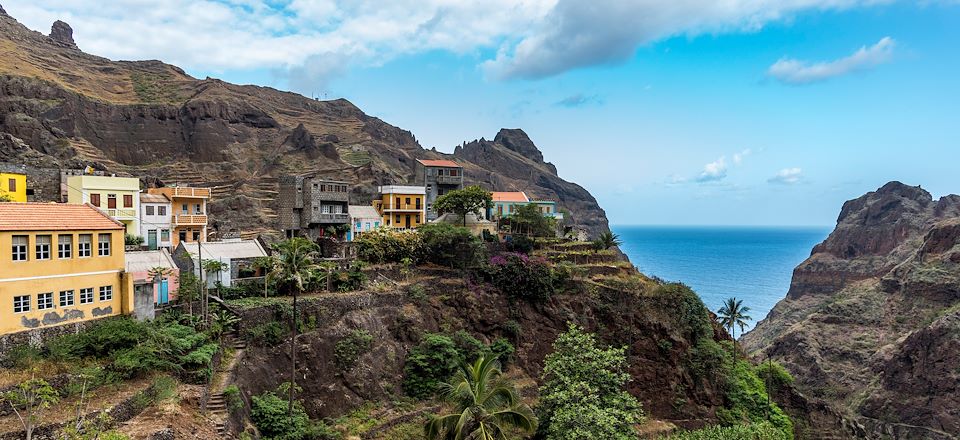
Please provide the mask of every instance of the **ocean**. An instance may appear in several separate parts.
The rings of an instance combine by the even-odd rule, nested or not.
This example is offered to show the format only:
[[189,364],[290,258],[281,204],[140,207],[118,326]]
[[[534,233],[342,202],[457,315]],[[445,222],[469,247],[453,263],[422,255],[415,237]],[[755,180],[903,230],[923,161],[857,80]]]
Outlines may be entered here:
[[832,228],[824,227],[697,227],[629,226],[611,226],[623,243],[621,248],[640,271],[650,276],[656,276],[665,280],[683,282],[697,292],[709,309],[716,312],[726,298],[733,297],[743,300],[743,305],[751,308],[748,314],[753,318],[748,329],[766,316],[769,311],[788,292],[793,269],[810,255],[812,247],[826,238]]

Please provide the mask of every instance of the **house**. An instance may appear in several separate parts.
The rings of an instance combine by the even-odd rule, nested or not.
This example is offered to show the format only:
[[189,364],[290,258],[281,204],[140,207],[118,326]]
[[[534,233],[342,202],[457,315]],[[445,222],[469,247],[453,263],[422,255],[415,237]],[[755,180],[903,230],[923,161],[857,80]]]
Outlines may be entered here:
[[176,299],[176,291],[179,285],[179,269],[174,262],[170,252],[164,248],[157,250],[125,252],[125,271],[133,278],[133,288],[136,293],[152,297],[156,305],[164,305]]
[[437,218],[438,214],[433,208],[433,204],[437,198],[451,191],[463,189],[463,168],[456,162],[449,160],[440,160],[418,159],[415,164],[415,175],[414,184],[425,188],[427,220],[431,221]]
[[6,201],[23,203],[27,201],[26,175],[18,173],[0,172],[0,198],[6,198]]
[[206,206],[211,194],[210,188],[199,188],[179,186],[152,188],[147,189],[148,194],[163,195],[171,202],[171,226],[172,230],[171,247],[175,248],[182,242],[205,242],[208,236],[207,229],[208,220]]
[[0,203],[0,334],[21,332],[122,314],[135,314],[140,318],[152,316],[154,301],[132,295],[132,278],[125,272],[124,225],[93,206],[84,204],[34,203]]
[[555,219],[558,221],[562,221],[564,217],[563,213],[557,210],[557,204],[555,201],[535,200],[531,200],[530,203],[537,205],[538,208],[541,214],[546,217],[550,217]]
[[140,236],[144,238],[144,243],[149,250],[156,250],[161,248],[172,249],[171,233],[172,229],[172,205],[170,200],[164,194],[157,194],[141,193],[140,196],[141,219],[140,224],[141,225]]
[[497,226],[496,222],[491,221],[472,213],[467,213],[465,218],[453,213],[446,213],[439,216],[434,222],[437,223],[446,223],[466,228],[476,235],[482,235],[484,230],[491,235],[496,235],[497,231]]
[[380,199],[373,201],[373,206],[381,216],[383,226],[399,229],[413,229],[424,223],[427,217],[426,206],[424,202],[426,195],[425,188],[420,186],[385,185],[379,187]]
[[350,205],[348,210],[351,218],[350,222],[351,227],[346,240],[351,241],[366,232],[379,228],[382,220],[381,214],[372,206],[358,205]]
[[324,179],[306,176],[285,176],[280,179],[280,187],[278,196],[280,208],[278,214],[281,228],[287,237],[303,236],[314,239],[326,235],[329,228],[346,230],[350,222],[349,209],[349,199],[350,187],[347,182]]
[[543,216],[553,218],[557,220],[563,220],[563,214],[557,210],[556,202],[552,201],[536,200],[530,199],[526,193],[521,191],[515,192],[492,192],[493,205],[487,217],[494,220],[512,215],[516,211],[518,207],[530,204],[536,205]]
[[67,203],[76,205],[89,204],[104,211],[107,215],[120,222],[125,226],[125,234],[134,235],[140,235],[139,206],[140,183],[139,178],[95,175],[75,175],[67,177]]
[[218,282],[227,287],[232,287],[239,282],[252,279],[262,279],[263,273],[254,267],[254,258],[268,256],[267,252],[258,240],[250,240],[232,239],[215,242],[182,242],[178,245],[173,254],[174,261],[181,272],[191,272],[200,277],[200,261],[218,261],[225,264],[225,268],[221,271],[208,273],[204,272],[203,277],[208,288],[214,288]]

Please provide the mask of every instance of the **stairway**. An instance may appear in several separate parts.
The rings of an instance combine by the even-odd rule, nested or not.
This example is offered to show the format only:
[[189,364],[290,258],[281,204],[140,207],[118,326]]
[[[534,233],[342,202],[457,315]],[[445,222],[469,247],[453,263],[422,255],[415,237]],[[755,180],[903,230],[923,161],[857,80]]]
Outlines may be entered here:
[[[213,423],[220,438],[234,438],[228,435],[226,423],[230,416],[225,396],[223,392],[227,385],[226,380],[222,383],[218,383],[215,387],[216,391],[211,392],[206,405],[206,410],[209,418]],[[244,350],[247,346],[246,342],[237,334],[236,330],[232,329],[222,335],[222,345],[231,348],[235,350],[232,361],[227,365],[221,365],[218,372],[228,374],[235,366],[237,361],[242,358]]]
[[220,438],[227,438],[226,425],[226,421],[229,416],[226,405],[224,393],[220,392],[215,394],[211,394],[206,407],[210,417],[214,422],[217,433]]

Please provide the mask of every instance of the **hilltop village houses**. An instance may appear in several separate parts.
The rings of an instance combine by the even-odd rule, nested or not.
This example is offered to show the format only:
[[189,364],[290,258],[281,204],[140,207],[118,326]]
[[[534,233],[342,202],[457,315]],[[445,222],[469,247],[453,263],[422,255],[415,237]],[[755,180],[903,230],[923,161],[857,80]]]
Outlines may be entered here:
[[[208,210],[214,188],[179,185],[145,187],[138,176],[121,176],[88,169],[48,170],[60,177],[58,192],[38,183],[39,188],[31,188],[31,174],[23,167],[0,163],[0,336],[55,329],[66,324],[78,324],[108,316],[131,315],[141,319],[152,319],[156,310],[175,302],[181,274],[191,273],[203,279],[207,288],[234,287],[248,281],[263,283],[264,269],[254,262],[271,253],[263,237],[232,238],[210,226]],[[303,237],[320,242],[347,243],[379,228],[413,230],[429,222],[464,224],[475,233],[497,234],[499,221],[512,215],[520,205],[535,204],[542,215],[563,220],[555,201],[535,200],[522,191],[494,191],[492,209],[464,218],[448,213],[442,215],[433,208],[437,198],[464,187],[464,167],[454,161],[443,159],[417,159],[406,181],[388,182],[378,186],[360,187],[343,180],[315,174],[280,176],[274,208],[277,212],[276,237]]]

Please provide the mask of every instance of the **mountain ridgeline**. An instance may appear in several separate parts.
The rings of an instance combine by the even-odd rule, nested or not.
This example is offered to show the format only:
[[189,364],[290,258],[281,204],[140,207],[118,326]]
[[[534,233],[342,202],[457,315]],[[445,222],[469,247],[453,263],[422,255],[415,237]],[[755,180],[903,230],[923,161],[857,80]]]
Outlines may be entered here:
[[583,227],[593,235],[609,229],[606,215],[586,189],[558,177],[557,171],[521,129],[501,130],[492,141],[482,139],[460,145],[453,156],[422,148],[411,133],[370,116],[346,100],[320,101],[266,87],[232,84],[216,79],[195,79],[177,67],[158,61],[114,61],[82,52],[74,42],[72,28],[61,20],[54,23],[49,36],[28,29],[4,12],[0,17],[0,160],[30,169],[32,187],[38,188],[39,200],[57,200],[56,173],[45,173],[40,170],[93,167],[107,172],[137,176],[149,185],[181,183],[214,187],[214,196],[209,206],[213,230],[250,236],[276,231],[278,176],[309,173],[353,183],[353,203],[369,203],[378,185],[408,183],[417,158],[452,158],[464,166],[467,184],[481,184],[496,190],[522,190],[539,199],[554,200],[569,213],[570,225]]

